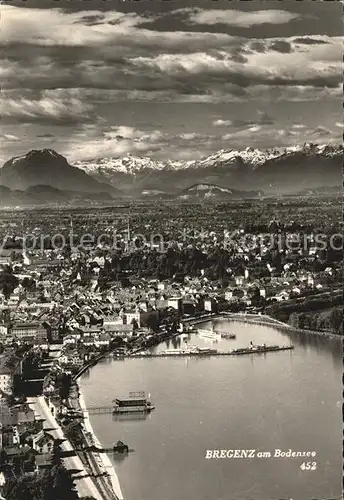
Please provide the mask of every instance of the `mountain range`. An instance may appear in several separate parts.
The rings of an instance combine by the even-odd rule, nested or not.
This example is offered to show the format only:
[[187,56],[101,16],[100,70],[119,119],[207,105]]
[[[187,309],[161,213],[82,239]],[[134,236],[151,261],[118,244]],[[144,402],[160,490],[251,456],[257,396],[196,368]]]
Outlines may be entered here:
[[275,148],[264,151],[259,149],[249,148],[242,150],[221,150],[200,160],[183,162],[170,160],[165,162],[144,157],[137,157],[129,155],[121,158],[103,158],[90,161],[76,161],[72,163],[100,182],[109,183],[124,192],[138,194],[145,190],[154,190],[166,192],[166,185],[170,191],[175,193],[196,184],[212,184],[231,189],[244,191],[259,190],[269,193],[293,193],[298,190],[323,186],[341,186],[342,173],[343,146],[319,145],[306,143],[300,146],[293,146],[286,148]]
[[14,200],[38,200],[38,204],[53,200],[94,199],[109,199],[121,197],[168,198],[185,200],[194,199],[215,199],[255,197],[262,192],[269,195],[280,194],[293,194],[307,190],[311,192],[319,188],[325,190],[342,184],[343,146],[307,144],[300,146],[293,146],[286,148],[276,148],[264,151],[256,148],[247,148],[243,150],[221,150],[200,160],[190,161],[164,161],[129,155],[119,158],[106,158],[68,163],[66,158],[51,149],[33,150],[24,155],[12,158],[0,169],[0,203],[4,206],[4,199],[12,200],[11,204],[19,204]]

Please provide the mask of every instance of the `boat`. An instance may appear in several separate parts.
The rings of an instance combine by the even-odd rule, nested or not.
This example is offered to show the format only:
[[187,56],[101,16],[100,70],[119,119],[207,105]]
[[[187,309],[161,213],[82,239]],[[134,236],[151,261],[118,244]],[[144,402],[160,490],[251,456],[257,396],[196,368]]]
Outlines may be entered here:
[[215,354],[218,352],[217,349],[213,349],[206,347],[198,347],[197,349],[197,353],[200,354],[206,355]]
[[226,339],[236,339],[236,334],[231,333],[221,332],[221,338]]
[[213,325],[211,329],[198,329],[197,332],[198,333],[200,337],[215,340],[220,340],[221,338],[221,333],[215,331],[215,329]]
[[138,392],[131,392],[128,397],[122,398],[119,397],[114,400],[113,412],[114,414],[133,413],[148,413],[155,408],[152,404],[150,400],[150,395],[146,396],[145,392],[142,391]]

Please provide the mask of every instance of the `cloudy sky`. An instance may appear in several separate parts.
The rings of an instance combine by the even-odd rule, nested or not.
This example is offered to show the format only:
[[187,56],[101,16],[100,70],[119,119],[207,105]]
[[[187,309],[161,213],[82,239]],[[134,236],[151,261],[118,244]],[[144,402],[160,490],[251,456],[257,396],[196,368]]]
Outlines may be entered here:
[[340,2],[254,1],[250,2],[170,1],[93,1],[15,0],[1,7],[0,41],[2,45],[1,78],[1,162],[32,149],[52,148],[74,160],[131,154],[162,159],[196,159],[220,149],[253,147],[266,148],[306,142],[338,143],[342,141],[342,6]]

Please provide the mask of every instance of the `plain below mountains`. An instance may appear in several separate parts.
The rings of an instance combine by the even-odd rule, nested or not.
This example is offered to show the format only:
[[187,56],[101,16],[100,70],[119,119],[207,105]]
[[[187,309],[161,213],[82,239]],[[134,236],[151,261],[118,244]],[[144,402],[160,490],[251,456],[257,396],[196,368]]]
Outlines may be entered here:
[[0,206],[3,207],[27,206],[44,205],[67,204],[82,204],[86,202],[101,203],[113,200],[113,198],[108,192],[98,192],[100,193],[73,191],[69,190],[63,191],[51,186],[41,185],[32,186],[25,190],[12,190],[7,187],[0,185]]

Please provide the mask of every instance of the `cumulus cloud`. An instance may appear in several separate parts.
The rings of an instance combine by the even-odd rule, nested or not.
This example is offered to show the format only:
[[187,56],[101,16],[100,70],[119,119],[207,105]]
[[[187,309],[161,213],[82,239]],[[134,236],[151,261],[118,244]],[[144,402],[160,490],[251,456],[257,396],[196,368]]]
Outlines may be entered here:
[[[108,89],[135,94],[165,92],[169,94],[179,94],[179,100],[205,102],[223,98],[227,95],[227,101],[245,99],[250,88],[255,85],[278,86],[295,86],[336,87],[341,81],[341,64],[342,52],[341,37],[317,37],[327,43],[321,44],[302,43],[303,37],[251,39],[220,33],[196,31],[167,31],[147,29],[145,23],[154,21],[160,16],[151,13],[144,15],[111,11],[102,12],[94,10],[77,12],[65,11],[61,9],[32,9],[2,5],[3,12],[0,39],[7,50],[0,74],[3,88],[31,88],[35,89],[60,88],[70,88],[76,85],[83,88]],[[267,9],[253,12],[246,12],[229,9],[196,9],[180,9],[178,11],[201,16],[221,16],[221,20],[229,17],[239,23],[259,23],[268,19],[278,22],[287,17],[298,15],[282,10]]]
[[228,54],[221,51],[216,55],[198,52],[190,54],[161,54],[155,57],[139,57],[132,59],[132,63],[138,70],[150,72],[158,81],[161,77],[175,79],[180,83],[184,81],[201,89],[209,88],[211,82],[224,85],[229,82],[240,87],[246,88],[253,85],[263,84],[272,86],[279,85],[308,85],[318,87],[336,87],[341,81],[341,63],[339,59],[328,64],[324,61],[309,57],[303,53],[285,53],[282,60],[280,53],[273,51],[263,53],[247,54],[247,64],[239,64],[232,60]]
[[144,155],[150,152],[158,150],[163,142],[163,136],[162,132],[158,130],[146,131],[127,126],[113,126],[109,129],[105,130],[98,130],[97,127],[92,127],[93,133],[85,127],[86,133],[80,133],[75,135],[71,140],[66,153],[72,160],[84,160],[105,157],[116,157],[128,154]]
[[[99,45],[112,39],[114,34],[148,21],[144,17],[130,13],[124,14],[114,10],[105,12],[97,11],[84,11],[66,12],[61,9],[42,9],[18,7],[7,5],[1,5],[2,27],[0,37],[1,43],[30,43],[47,46],[51,45],[68,46]],[[95,24],[89,22],[90,18],[97,18],[99,22]]]
[[[2,89],[1,111],[10,136],[25,130],[21,139],[25,143],[27,131],[32,124],[32,138],[52,139],[47,133],[53,131],[54,142],[64,145],[66,137],[70,150],[79,157],[122,155],[127,153],[187,157],[200,151],[221,149],[222,134],[226,132],[239,143],[279,140],[300,140],[300,135],[310,137],[325,137],[326,131],[291,126],[287,131],[278,116],[271,116],[272,102],[299,101],[326,102],[342,99],[342,38],[318,34],[302,36],[305,26],[304,19],[286,9],[265,9],[245,12],[231,7],[218,9],[186,8],[167,13],[175,19],[168,25],[164,9],[144,13],[93,10],[62,9],[63,8],[40,9],[2,5],[0,42],[5,50],[0,70]],[[156,119],[167,129],[160,131],[154,124],[144,130],[146,125],[109,127],[116,116],[116,108],[119,101],[128,102],[134,108],[136,101],[155,102],[151,106],[138,104],[134,115],[127,114],[125,124],[133,125],[147,109],[163,103],[190,103],[190,116],[204,104],[252,102],[253,115],[243,114],[233,105],[233,114],[222,109],[210,113],[214,135],[203,135],[201,119],[191,131],[180,124],[168,135],[170,117],[152,116],[152,123]],[[270,32],[276,34],[283,25],[283,36],[271,37]],[[328,124],[341,118],[337,115],[330,121],[319,122]],[[308,123],[301,113],[296,120]],[[264,28],[264,38],[251,38],[262,32]],[[328,141],[335,135],[329,129]],[[332,129],[339,131],[339,125]]]
[[230,120],[226,120],[218,119],[213,121],[213,126],[218,127],[224,127],[232,125],[233,122]]
[[321,126],[317,126],[313,131],[315,135],[320,136],[330,136],[332,133],[333,132],[329,129],[325,127]]
[[73,161],[78,160],[87,160],[105,157],[118,157],[130,154],[137,156],[151,156],[157,158],[188,159],[190,155],[194,158],[198,158],[202,151],[209,151],[220,148],[220,136],[202,134],[198,132],[185,132],[172,134],[155,129],[140,129],[135,127],[119,125],[108,128],[96,125],[92,126],[85,125],[69,139],[68,146],[64,148],[64,154]]
[[24,122],[44,122],[60,124],[70,124],[93,120],[95,119],[92,105],[85,102],[79,98],[77,89],[67,91],[47,90],[39,93],[39,96],[33,97],[31,92],[23,95],[19,92],[3,92],[0,104],[0,112],[3,117]]
[[284,24],[298,18],[298,14],[283,10],[266,9],[249,12],[231,9],[211,9],[191,8],[177,9],[175,13],[187,15],[187,22],[191,24],[211,25],[222,24],[244,28],[248,28],[253,26],[267,24]]
[[266,112],[261,110],[257,110],[256,113],[257,116],[251,119],[238,119],[228,120],[218,119],[213,121],[212,123],[214,127],[231,127],[234,129],[250,127],[252,131],[260,130],[262,126],[273,125],[275,120]]
[[301,124],[296,123],[292,125],[292,128],[295,129],[299,130],[307,128],[306,127],[306,125],[302,124]]
[[264,148],[269,147],[285,147],[291,145],[307,142],[311,142],[316,143],[322,141],[329,143],[337,143],[338,139],[332,133],[328,128],[320,126],[313,128],[306,128],[302,129],[302,138],[300,135],[300,130],[291,128],[281,127],[267,127],[251,126],[241,130],[234,130],[229,133],[222,136],[222,141],[226,142],[230,141],[231,147],[246,147],[247,145]]
[[292,47],[290,43],[288,41],[280,40],[276,40],[278,41],[274,41],[270,46],[271,50],[273,50],[282,53],[288,53],[292,51]]
[[199,137],[203,137],[199,134],[192,132],[194,133],[183,133],[179,135],[180,139],[188,141],[194,140],[198,138]]
[[1,141],[2,140],[8,141],[15,142],[20,140],[20,138],[14,135],[10,134],[1,134],[0,137]]
[[[52,47],[81,49],[85,46],[89,52],[100,50],[102,54],[106,53],[109,58],[114,57],[113,47],[116,46],[116,57],[120,55],[129,56],[132,52],[146,50],[165,51],[196,50],[200,45],[206,49],[217,48],[231,43],[236,38],[224,33],[201,32],[191,33],[187,31],[171,31],[165,32],[141,27],[142,24],[155,21],[158,16],[150,13],[145,16],[134,13],[123,13],[111,10],[105,12],[93,11],[68,12],[58,8],[50,9],[38,9],[3,5],[1,10],[2,14],[2,28],[0,34],[0,43],[9,45],[22,43],[43,46],[47,48]],[[90,19],[97,20],[90,23]]]
[[326,37],[321,38],[317,37],[317,38],[305,36],[303,37],[296,37],[294,38],[294,42],[297,43],[309,45],[318,44],[325,44],[329,42],[325,39],[324,38]]

